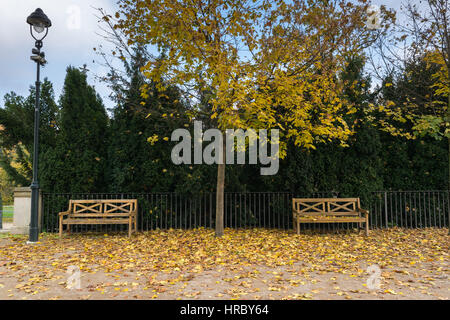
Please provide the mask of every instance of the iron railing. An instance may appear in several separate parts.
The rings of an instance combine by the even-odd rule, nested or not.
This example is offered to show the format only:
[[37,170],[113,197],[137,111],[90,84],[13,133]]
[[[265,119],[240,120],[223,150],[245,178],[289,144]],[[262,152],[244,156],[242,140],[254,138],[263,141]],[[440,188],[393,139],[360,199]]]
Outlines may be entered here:
[[449,200],[450,191],[439,190],[435,191],[382,191],[373,193],[370,202],[370,222],[372,228],[387,228],[396,226],[406,228],[415,228],[436,227],[443,228],[449,226],[450,201]]
[[3,227],[2,223],[3,217],[3,208],[2,197],[0,193],[0,231]]
[[[215,193],[189,194],[167,193],[114,193],[66,194],[42,193],[42,231],[51,232],[58,232],[58,212],[67,210],[69,199],[138,199],[138,229],[142,231],[157,229],[166,229],[175,228],[188,229],[200,227],[215,228],[215,211],[216,197]],[[448,227],[450,210],[449,191],[382,191],[374,193],[362,200],[362,207],[370,210],[370,228],[407,227],[411,228],[434,227]],[[349,197],[353,195],[344,195],[337,192],[318,192],[310,194],[296,194],[288,192],[225,192],[224,224],[225,228],[269,228],[292,229],[292,198],[306,197],[310,198],[335,197]],[[114,225],[110,226],[96,225],[92,226],[80,225],[70,228],[74,231],[120,231],[126,229],[126,226]],[[305,227],[323,230],[332,230],[344,228],[356,228],[358,224],[350,223],[338,224],[306,224]]]

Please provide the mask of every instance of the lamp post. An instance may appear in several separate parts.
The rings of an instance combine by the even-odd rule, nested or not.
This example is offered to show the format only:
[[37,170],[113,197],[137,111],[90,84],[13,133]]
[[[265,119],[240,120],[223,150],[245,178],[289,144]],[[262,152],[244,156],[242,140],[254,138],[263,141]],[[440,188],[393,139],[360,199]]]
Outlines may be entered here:
[[[46,63],[44,52],[40,52],[43,45],[42,41],[46,36],[48,32],[48,29],[51,25],[51,21],[39,7],[27,18],[26,22],[30,25],[30,34],[35,40],[35,48],[31,49],[33,54],[30,58],[36,62],[37,68],[36,93],[34,125],[34,136],[33,159],[33,163],[32,167],[33,173],[33,178],[31,186],[31,211],[29,237],[29,242],[33,243],[38,241],[39,232],[38,227],[38,202],[39,194],[38,171],[39,134],[39,105],[40,83],[40,66]],[[38,36],[44,32],[43,36]]]
[[3,228],[2,224],[3,214],[3,210],[2,197],[0,192],[0,230]]

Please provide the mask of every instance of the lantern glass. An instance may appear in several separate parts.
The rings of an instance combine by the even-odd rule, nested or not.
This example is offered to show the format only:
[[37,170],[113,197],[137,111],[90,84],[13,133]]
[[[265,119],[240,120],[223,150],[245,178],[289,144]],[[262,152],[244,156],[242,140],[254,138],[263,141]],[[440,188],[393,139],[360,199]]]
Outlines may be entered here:
[[45,29],[44,25],[40,24],[36,25],[33,25],[33,29],[38,33],[42,33]]

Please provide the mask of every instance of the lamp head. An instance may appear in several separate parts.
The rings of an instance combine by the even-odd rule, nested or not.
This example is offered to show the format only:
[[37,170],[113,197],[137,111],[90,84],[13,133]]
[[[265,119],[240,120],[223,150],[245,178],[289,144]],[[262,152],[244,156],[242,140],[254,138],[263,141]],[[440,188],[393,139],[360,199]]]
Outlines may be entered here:
[[[30,31],[32,26],[35,32],[40,33],[44,32],[47,28],[47,31],[45,35],[39,40],[42,40],[46,35],[48,31],[48,28],[52,25],[50,20],[40,8],[37,8],[35,11],[28,16],[26,21],[30,26]],[[31,31],[33,37],[37,40]]]

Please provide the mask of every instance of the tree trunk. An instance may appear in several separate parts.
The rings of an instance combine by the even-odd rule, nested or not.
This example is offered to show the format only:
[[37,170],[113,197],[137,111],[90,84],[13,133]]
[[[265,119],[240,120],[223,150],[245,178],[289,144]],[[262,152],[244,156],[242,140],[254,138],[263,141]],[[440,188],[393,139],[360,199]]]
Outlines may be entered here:
[[[447,65],[447,80],[450,80],[450,41],[447,32],[447,25],[446,27],[445,38],[443,38],[447,41],[445,43],[447,52],[443,51],[442,54],[444,62],[447,62],[446,67]],[[447,93],[447,107],[445,121],[445,131],[446,135],[448,135],[447,130],[449,130],[450,129],[449,125],[450,119],[450,89]],[[448,181],[447,192],[449,192],[450,194],[450,137],[449,135],[447,139],[448,141]],[[450,211],[449,209],[448,216],[448,235],[450,235]]]
[[216,237],[222,237],[224,233],[224,194],[225,172],[225,162],[222,164],[218,164],[217,180],[216,201],[216,220],[215,233]]
[[[450,137],[447,138],[448,144],[448,189],[447,189],[449,193],[450,191]],[[450,92],[448,92],[447,103],[447,117],[446,122],[448,122],[450,121]],[[448,233],[450,236],[450,211],[449,209],[448,216]],[[448,68],[448,77],[450,80],[450,68]],[[448,129],[447,123],[446,124],[446,129]]]
[[225,140],[223,140],[222,149],[222,164],[218,164],[217,179],[216,202],[216,216],[215,237],[222,237],[224,234],[224,195],[225,173],[225,144]]
[[[450,129],[449,125],[450,119],[450,91],[448,92],[447,107],[445,121],[445,131],[449,130]],[[447,139],[448,141],[448,181],[447,192],[450,193],[450,137],[449,135]],[[448,216],[448,235],[450,235],[450,206],[447,207],[449,207]],[[450,65],[447,65],[447,74],[449,80],[450,78]],[[447,44],[449,53],[449,58],[450,56],[450,44]],[[447,131],[445,135],[448,135]],[[450,194],[448,198],[449,200],[450,198]]]

